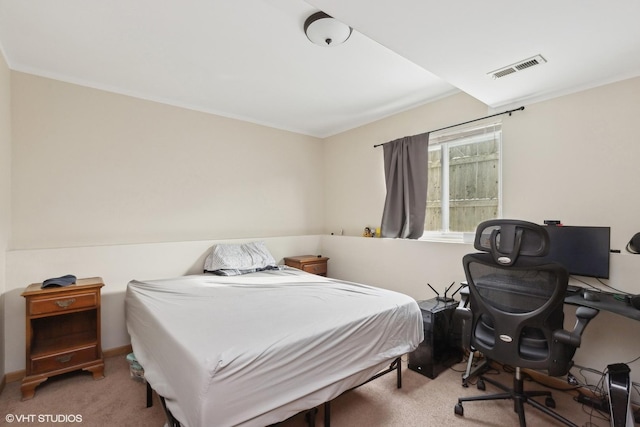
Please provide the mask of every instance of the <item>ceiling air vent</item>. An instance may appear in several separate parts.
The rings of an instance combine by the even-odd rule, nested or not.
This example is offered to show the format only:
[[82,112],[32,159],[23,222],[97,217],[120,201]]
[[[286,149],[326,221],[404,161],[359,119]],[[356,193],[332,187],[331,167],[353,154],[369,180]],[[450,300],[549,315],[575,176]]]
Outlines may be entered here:
[[493,71],[486,74],[495,79],[501,78],[514,73],[539,65],[543,64],[547,62],[541,55],[536,55],[536,56],[523,60],[511,65]]

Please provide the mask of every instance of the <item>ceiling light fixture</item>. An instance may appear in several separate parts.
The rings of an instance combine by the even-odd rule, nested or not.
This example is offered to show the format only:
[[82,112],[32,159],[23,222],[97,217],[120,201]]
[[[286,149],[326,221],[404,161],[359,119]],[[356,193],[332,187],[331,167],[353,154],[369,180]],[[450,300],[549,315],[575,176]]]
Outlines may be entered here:
[[306,19],[304,26],[304,31],[310,41],[318,45],[327,47],[334,46],[344,43],[350,36],[352,32],[352,28],[321,11],[313,14]]

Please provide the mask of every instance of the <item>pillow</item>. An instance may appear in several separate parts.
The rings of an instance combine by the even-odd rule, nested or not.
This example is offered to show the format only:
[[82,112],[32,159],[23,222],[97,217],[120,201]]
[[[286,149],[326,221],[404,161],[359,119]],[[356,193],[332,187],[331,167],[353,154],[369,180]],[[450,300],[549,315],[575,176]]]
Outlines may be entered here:
[[204,271],[224,275],[237,275],[257,271],[276,266],[276,261],[268,250],[264,242],[252,242],[241,244],[219,244],[214,246],[211,252],[205,260]]

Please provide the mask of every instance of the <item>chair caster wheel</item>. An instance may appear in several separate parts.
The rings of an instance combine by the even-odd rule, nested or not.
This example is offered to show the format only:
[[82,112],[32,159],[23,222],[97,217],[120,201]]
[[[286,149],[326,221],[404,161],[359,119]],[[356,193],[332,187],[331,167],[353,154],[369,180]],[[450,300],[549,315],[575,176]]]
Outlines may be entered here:
[[462,380],[462,387],[467,388],[468,388],[468,383],[466,379],[464,380]]
[[463,407],[461,403],[459,403],[455,405],[454,410],[455,414],[461,416],[465,415],[464,414],[464,410]]
[[550,408],[556,408],[556,404],[555,400],[551,397],[546,397],[545,401],[545,405]]
[[480,390],[484,391],[486,388],[486,386],[484,380],[480,379],[479,379],[477,383],[477,389]]

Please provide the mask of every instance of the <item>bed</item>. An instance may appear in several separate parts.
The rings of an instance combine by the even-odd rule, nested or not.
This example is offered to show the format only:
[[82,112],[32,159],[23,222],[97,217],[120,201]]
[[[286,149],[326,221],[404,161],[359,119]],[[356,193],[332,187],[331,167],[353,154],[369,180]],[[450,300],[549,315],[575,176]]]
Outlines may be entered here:
[[229,276],[206,274],[150,281],[130,281],[126,294],[126,319],[134,354],[144,369],[145,378],[153,389],[164,398],[168,410],[185,427],[208,426],[263,426],[275,423],[329,401],[345,391],[366,381],[398,357],[415,349],[423,339],[422,317],[416,301],[403,294],[370,286],[325,278],[280,265],[273,269]]

